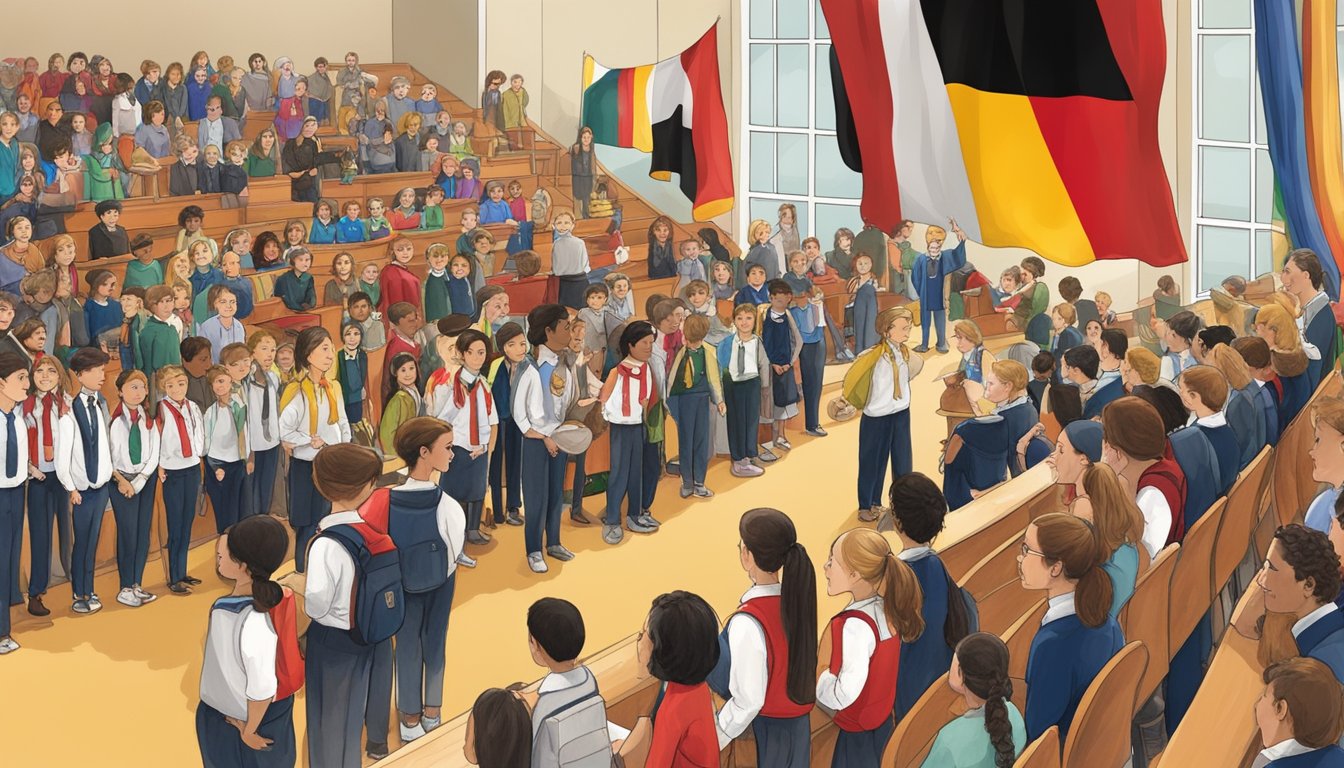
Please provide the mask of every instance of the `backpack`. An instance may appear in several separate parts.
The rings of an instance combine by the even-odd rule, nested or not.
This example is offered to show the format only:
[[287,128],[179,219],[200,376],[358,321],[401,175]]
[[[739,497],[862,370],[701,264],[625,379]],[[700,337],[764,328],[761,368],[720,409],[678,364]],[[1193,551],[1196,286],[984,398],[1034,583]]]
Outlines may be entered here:
[[546,740],[555,750],[552,762],[550,755],[544,755],[541,764],[561,768],[609,768],[612,764],[612,756],[605,704],[591,672],[585,669],[586,679],[580,686],[587,689],[576,698],[553,709],[548,709],[547,697],[563,694],[569,691],[540,695],[534,710],[533,728],[538,737],[544,732],[549,735]]
[[298,641],[295,600],[291,590],[282,587],[283,596],[281,602],[271,609],[268,614],[277,635],[276,666],[277,689],[275,699],[280,700],[291,696],[304,686],[305,674],[305,665]]
[[355,562],[356,572],[352,585],[351,608],[351,635],[355,642],[362,645],[374,645],[391,637],[400,629],[405,617],[404,595],[399,554],[388,539],[375,553],[370,546],[370,534],[353,525],[336,525],[325,530],[318,536],[326,536],[342,546]]

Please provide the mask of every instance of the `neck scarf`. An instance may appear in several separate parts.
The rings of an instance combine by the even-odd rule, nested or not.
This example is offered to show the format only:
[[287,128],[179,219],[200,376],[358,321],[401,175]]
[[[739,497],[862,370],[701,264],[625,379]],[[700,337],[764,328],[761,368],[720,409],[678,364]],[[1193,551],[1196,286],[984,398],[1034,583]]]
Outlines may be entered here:
[[[54,460],[54,446],[55,422],[59,406],[56,396],[53,391],[41,396],[34,395],[29,397],[25,404],[25,409],[29,415],[33,415],[40,399],[43,408],[42,425],[42,448],[41,455],[44,461],[50,462]],[[29,456],[38,456],[38,430],[34,429],[29,432]]]
[[629,382],[633,379],[639,386],[637,401],[642,402],[650,400],[653,395],[653,390],[650,373],[647,363],[638,366],[638,369],[628,361],[624,361],[617,366],[617,373],[621,390],[622,404],[622,416],[631,416],[631,403]]
[[166,397],[163,402],[173,417],[180,442],[180,449],[183,458],[191,458],[193,455],[190,437],[186,421],[183,416],[183,410],[190,410],[185,400],[181,403],[175,403]]
[[331,383],[325,377],[321,377],[315,386],[310,376],[305,375],[301,381],[291,382],[286,388],[281,404],[282,410],[297,394],[302,394],[308,406],[309,420],[309,435],[316,435],[319,427],[319,411],[317,393],[317,389],[321,389],[326,396],[329,405],[327,423],[333,425],[338,423],[338,417],[336,401],[331,389]]
[[261,421],[264,438],[269,441],[271,437],[270,417],[271,413],[271,400],[270,383],[267,374],[254,364],[253,375],[249,380],[252,385],[262,389]]
[[[470,440],[471,444],[475,444],[480,439],[479,416],[480,398],[476,390],[481,386],[482,381],[479,375],[474,376],[470,384],[464,383],[464,377],[470,374],[462,368],[454,380],[454,405],[460,409],[466,405],[469,409],[469,427],[471,435]],[[492,413],[492,399],[487,391],[484,398],[485,402],[485,410],[487,417]]]
[[684,386],[689,389],[694,385],[696,373],[695,359],[697,350],[686,348],[684,358]]

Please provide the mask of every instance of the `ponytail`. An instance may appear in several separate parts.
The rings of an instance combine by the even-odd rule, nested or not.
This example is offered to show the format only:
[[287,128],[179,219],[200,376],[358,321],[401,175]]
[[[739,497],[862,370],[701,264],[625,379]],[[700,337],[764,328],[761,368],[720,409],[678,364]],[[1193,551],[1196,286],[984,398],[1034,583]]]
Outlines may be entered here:
[[283,563],[288,547],[288,535],[283,526],[277,519],[265,514],[247,517],[225,530],[227,555],[234,561],[241,564],[252,578],[252,596],[254,609],[265,613],[280,603],[283,598],[283,591],[280,585],[271,579],[272,574]]
[[924,632],[925,624],[922,614],[922,591],[912,569],[889,550],[883,561],[881,582],[878,588],[887,622],[894,635],[898,636],[903,643],[914,642]]
[[815,676],[817,664],[817,608],[815,571],[803,545],[795,541],[784,555],[781,595],[781,617],[788,648],[788,672],[786,689],[790,699],[797,704],[812,704],[815,700]]
[[1011,699],[1013,688],[1008,672],[1009,652],[1002,640],[989,633],[974,633],[964,638],[954,650],[962,672],[965,687],[984,701],[984,726],[995,753],[995,768],[1012,768],[1016,756],[1012,725],[1008,715],[1007,702]]
[[1100,567],[1094,566],[1084,573],[1078,582],[1075,593],[1075,607],[1078,615],[1084,625],[1094,628],[1100,626],[1107,620],[1113,596],[1113,587],[1110,579]]
[[1110,579],[1101,567],[1106,558],[1095,528],[1090,522],[1066,513],[1049,513],[1032,521],[1047,564],[1061,563],[1063,577],[1075,582],[1075,611],[1084,625],[1093,628],[1101,626],[1108,618],[1113,595],[1113,589]]
[[944,640],[949,649],[955,649],[960,642],[971,633],[971,625],[970,613],[966,603],[966,594],[948,572],[944,569],[947,596],[946,613],[944,624]]
[[280,603],[283,598],[283,592],[280,584],[270,579],[268,572],[263,579],[254,573],[252,588],[253,605],[256,610],[262,612],[268,612]]

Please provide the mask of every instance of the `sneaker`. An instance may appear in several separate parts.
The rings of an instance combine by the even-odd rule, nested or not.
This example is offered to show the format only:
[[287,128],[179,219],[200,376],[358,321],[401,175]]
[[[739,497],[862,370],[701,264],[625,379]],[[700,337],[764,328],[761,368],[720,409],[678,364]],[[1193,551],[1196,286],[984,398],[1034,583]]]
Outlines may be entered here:
[[535,573],[545,573],[549,570],[542,553],[537,552],[527,554],[527,560],[529,568]]
[[769,449],[765,447],[761,447],[758,456],[756,457],[759,461],[769,463],[777,460],[778,456]]
[[148,592],[142,589],[139,585],[134,585],[132,589],[136,596],[144,603],[152,602],[157,599],[157,595]]
[[667,475],[678,477],[680,476],[680,464],[679,460],[671,460],[666,463],[665,469]]
[[565,563],[575,558],[575,554],[562,545],[558,545],[547,546],[546,553],[550,556]]
[[604,524],[603,528],[602,537],[605,543],[609,545],[615,545],[620,543],[623,539],[623,531],[619,525],[608,525]]
[[191,586],[197,586],[203,583],[200,579],[195,578],[188,575],[184,577],[183,581]]
[[730,468],[730,472],[733,476],[740,477],[755,477],[763,474],[764,470],[751,463],[749,459],[733,463]]
[[431,718],[422,714],[420,723],[427,733],[439,727],[442,721],[441,717],[437,718]]
[[388,757],[389,752],[387,744],[383,743],[377,743],[370,741],[366,743],[366,756],[371,759],[378,760]]
[[654,532],[656,528],[642,524],[638,518],[628,518],[626,522],[626,528],[634,533],[643,534],[648,534]]
[[95,612],[101,609],[103,606],[97,594],[91,594],[87,599],[90,609]]
[[477,560],[461,552],[456,559],[456,563],[460,566],[468,568],[473,568],[477,566]]
[[490,538],[479,531],[474,530],[466,532],[466,542],[475,545],[484,545],[490,542]]
[[517,510],[511,510],[506,517],[504,521],[507,525],[514,526],[524,526],[524,520]]
[[814,428],[806,430],[806,434],[816,437],[823,437],[828,436],[828,433],[822,428],[819,426]]
[[137,596],[132,588],[124,588],[120,590],[116,599],[118,603],[134,608],[142,605],[143,601]]
[[89,614],[93,612],[87,600],[78,598],[73,601],[72,607],[72,611],[78,614]]
[[792,447],[791,443],[785,438],[781,437],[782,438],[778,438],[774,441],[774,445],[787,451],[791,451]]
[[426,732],[422,724],[418,722],[413,726],[408,726],[400,722],[398,724],[401,741],[405,744],[424,736]]
[[680,495],[682,499],[689,498],[693,494],[694,490],[693,488],[683,486],[679,489]]
[[853,351],[846,347],[845,346],[837,355],[838,359],[845,362],[850,362],[855,361],[856,357]]
[[916,347],[912,350],[917,353],[925,353],[929,351],[929,347],[925,344],[922,344]]
[[185,582],[175,582],[170,584],[168,588],[172,593],[182,595],[191,594],[191,589],[187,586]]
[[647,527],[660,528],[661,523],[654,518],[646,511],[636,518],[639,523]]
[[714,496],[714,492],[703,485],[697,485],[694,489],[695,496],[702,498],[710,498]]
[[937,352],[941,354],[947,354],[949,351],[949,347],[946,345],[940,345],[936,347]]
[[7,637],[0,641],[0,655],[7,654],[19,650],[21,646],[11,637]]

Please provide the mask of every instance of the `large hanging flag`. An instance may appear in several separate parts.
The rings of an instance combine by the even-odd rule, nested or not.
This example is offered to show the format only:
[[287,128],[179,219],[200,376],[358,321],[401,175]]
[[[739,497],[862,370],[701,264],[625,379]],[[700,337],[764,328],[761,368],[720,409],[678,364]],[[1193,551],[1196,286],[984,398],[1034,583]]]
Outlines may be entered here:
[[1166,61],[1160,0],[821,0],[832,40],[832,67],[841,157],[864,177],[863,222],[891,231],[904,217],[935,224],[954,217],[970,237],[992,246],[1020,246],[1069,266],[1101,259],[1135,258],[1160,267],[1187,259],[1158,145],[1157,112]]
[[635,148],[652,154],[651,177],[666,181],[678,173],[681,191],[693,202],[693,218],[701,222],[732,210],[734,190],[727,124],[720,84],[717,50],[717,21],[698,41],[680,55],[654,64],[620,69],[603,68],[591,55],[584,56],[582,114],[582,123],[592,129],[595,143]]

